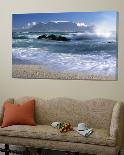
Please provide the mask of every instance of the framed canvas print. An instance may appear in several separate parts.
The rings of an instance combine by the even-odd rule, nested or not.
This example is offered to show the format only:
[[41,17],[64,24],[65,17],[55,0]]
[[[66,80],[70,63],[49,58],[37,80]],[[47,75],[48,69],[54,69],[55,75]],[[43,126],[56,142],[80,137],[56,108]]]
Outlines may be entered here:
[[13,14],[12,17],[12,78],[41,79],[54,79],[77,80],[81,80],[85,79],[90,80],[117,80],[118,45],[117,34],[117,29],[118,13],[115,11],[103,11],[99,12],[76,12],[54,13],[44,13],[22,14]]

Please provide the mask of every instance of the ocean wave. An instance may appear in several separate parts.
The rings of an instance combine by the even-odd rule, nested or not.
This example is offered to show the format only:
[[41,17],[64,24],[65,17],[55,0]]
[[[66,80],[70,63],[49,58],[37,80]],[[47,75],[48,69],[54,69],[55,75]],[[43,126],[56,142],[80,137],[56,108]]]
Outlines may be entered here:
[[13,37],[11,38],[16,39],[23,39],[21,40],[26,39],[37,39],[38,35],[31,35],[27,34],[29,35],[25,34],[27,35],[13,35]]
[[56,41],[46,40],[28,39],[13,39],[13,42],[12,47],[15,48],[38,48],[42,50],[43,49],[46,47],[47,47],[49,52],[54,53],[59,53],[82,54],[96,54],[103,53],[103,51],[110,54],[115,54],[117,51],[117,43],[110,40],[109,41],[103,40],[82,40],[84,41],[80,40],[81,41],[74,40],[67,42],[59,41],[61,42]]
[[84,33],[79,32],[77,33],[70,33],[63,35],[72,40],[94,40],[98,39],[107,40],[111,40],[115,41],[117,39],[115,38],[117,37],[113,36],[107,38],[102,36],[99,36],[95,33],[88,33],[90,32]]
[[54,71],[71,72],[84,72],[84,71],[91,74],[94,73],[98,75],[115,75],[116,73],[116,57],[106,53],[102,54],[102,53],[98,55],[98,54],[91,55],[89,54],[82,54],[84,55],[65,53],[50,53],[47,47],[42,49],[38,48],[13,48],[12,56],[13,60],[13,64],[16,63],[20,63],[25,64],[23,63],[34,64],[40,64],[44,66],[50,70]]
[[13,39],[30,39],[26,36],[21,36],[23,35],[19,36],[13,36]]
[[42,35],[46,34],[44,35],[49,35],[53,34],[57,36],[62,36],[67,38],[68,39],[73,40],[71,41],[76,40],[78,41],[83,40],[96,40],[100,39],[105,40],[111,40],[116,41],[116,35],[114,34],[111,36],[107,38],[107,37],[100,36],[95,33],[91,33],[87,32],[83,33],[84,32],[71,32],[73,33],[69,32],[71,33],[63,32],[57,32],[59,33],[55,32],[57,33],[52,32],[54,33],[50,32],[46,33],[47,32],[42,33],[44,32],[39,33],[35,33],[34,31],[34,33],[26,32],[22,32],[20,33],[13,33],[12,35],[14,40],[15,39],[37,39],[38,37],[38,36]]

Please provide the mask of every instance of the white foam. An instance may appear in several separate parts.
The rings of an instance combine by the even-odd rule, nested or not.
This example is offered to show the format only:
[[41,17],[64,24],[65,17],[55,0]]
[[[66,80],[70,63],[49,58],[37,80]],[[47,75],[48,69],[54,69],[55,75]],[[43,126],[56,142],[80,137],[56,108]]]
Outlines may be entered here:
[[86,72],[91,74],[94,73],[98,75],[115,75],[116,73],[116,58],[113,57],[109,55],[105,55],[105,53],[103,58],[103,55],[84,55],[74,54],[60,53],[56,53],[48,52],[48,51],[47,47],[44,48],[42,48],[42,50],[39,48],[17,48],[13,49],[13,58],[16,58],[22,60],[27,60],[31,62],[33,62],[37,64],[41,64],[48,68],[52,70],[58,71],[71,72]]

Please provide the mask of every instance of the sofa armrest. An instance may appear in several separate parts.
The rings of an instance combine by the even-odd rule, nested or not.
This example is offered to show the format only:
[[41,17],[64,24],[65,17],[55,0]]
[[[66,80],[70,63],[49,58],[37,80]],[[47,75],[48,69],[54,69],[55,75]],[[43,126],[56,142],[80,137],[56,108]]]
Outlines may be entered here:
[[112,114],[112,117],[110,127],[110,136],[116,138],[117,140],[118,145],[121,145],[123,137],[122,136],[123,130],[122,132],[123,124],[123,103],[119,102],[117,102],[114,106]]

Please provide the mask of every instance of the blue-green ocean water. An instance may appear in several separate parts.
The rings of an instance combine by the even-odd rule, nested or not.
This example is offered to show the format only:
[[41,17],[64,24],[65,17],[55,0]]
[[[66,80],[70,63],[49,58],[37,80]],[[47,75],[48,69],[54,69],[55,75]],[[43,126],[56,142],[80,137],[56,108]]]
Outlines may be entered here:
[[[12,37],[13,37],[12,44],[12,63],[15,64],[39,64],[52,71],[69,72],[83,72],[92,74],[103,75],[110,75],[114,76],[116,75],[117,63],[117,44],[116,37],[100,37],[95,34],[84,33],[76,32],[78,33],[59,32],[61,33],[50,32],[52,33],[32,32],[34,33],[28,32],[13,32]],[[61,35],[66,37],[70,39],[70,41],[62,41],[44,40],[46,39],[39,40],[36,38],[40,35],[44,35],[43,34],[49,35],[50,34]]]

